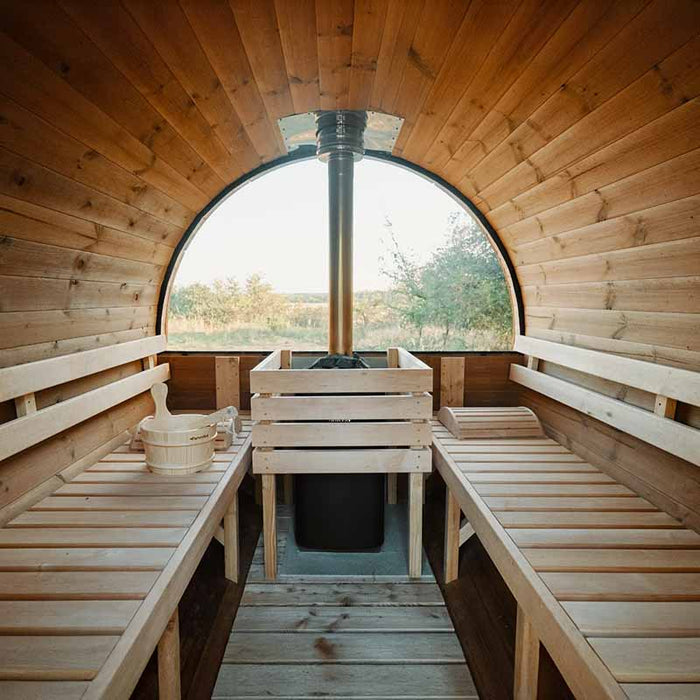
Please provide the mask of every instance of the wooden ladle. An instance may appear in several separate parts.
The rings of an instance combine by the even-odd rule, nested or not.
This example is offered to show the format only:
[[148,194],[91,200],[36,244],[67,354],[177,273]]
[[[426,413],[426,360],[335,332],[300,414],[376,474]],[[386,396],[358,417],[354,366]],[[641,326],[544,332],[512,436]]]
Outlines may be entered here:
[[196,416],[177,416],[170,413],[166,403],[168,388],[165,383],[156,383],[151,388],[151,392],[155,405],[155,417],[148,427],[152,430],[158,430],[197,429],[206,427],[227,418],[234,418],[238,415],[236,409],[231,406],[221,409],[209,415]]

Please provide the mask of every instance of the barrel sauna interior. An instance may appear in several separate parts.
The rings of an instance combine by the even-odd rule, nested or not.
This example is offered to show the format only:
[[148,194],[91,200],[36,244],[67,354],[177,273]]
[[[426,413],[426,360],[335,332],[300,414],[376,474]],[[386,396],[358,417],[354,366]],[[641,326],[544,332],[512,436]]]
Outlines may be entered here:
[[[685,391],[686,400],[626,383],[610,368],[622,357],[691,374],[700,372],[700,4],[693,0],[190,0],[161,2],[145,0],[3,0],[0,6],[0,492],[0,697],[154,697],[211,696],[260,525],[240,440],[231,446],[229,472],[218,467],[200,483],[170,488],[181,495],[147,495],[161,487],[136,478],[141,495],[124,495],[138,467],[110,468],[134,426],[154,409],[147,389],[169,376],[173,409],[202,411],[231,403],[250,409],[250,369],[267,354],[166,352],[168,294],[183,251],[213,205],[254,177],[301,156],[287,152],[276,122],[285,116],[319,110],[373,110],[405,119],[392,154],[374,154],[436,181],[479,218],[503,265],[513,304],[517,353],[417,354],[434,369],[434,406],[510,406],[526,406],[537,415],[549,439],[661,511],[690,532],[700,532],[700,475],[693,450],[700,410]],[[441,476],[428,480],[424,541],[481,698],[512,698],[515,649],[537,648],[538,625],[516,627],[516,609],[527,602],[505,580],[511,569],[492,563],[493,543],[478,534],[464,543],[458,579],[442,585],[443,517]],[[700,629],[686,628],[696,618],[698,566],[691,555],[676,555],[689,589],[672,594],[687,608],[685,635],[655,637],[628,658],[639,661],[619,690],[605,689],[605,697],[697,698],[698,666],[661,691],[652,678],[661,638],[677,659],[696,654]],[[580,694],[578,675],[562,677],[552,644],[517,664],[520,697],[560,698]],[[113,498],[191,499],[186,510],[93,511],[90,504]],[[400,684],[376,690],[352,663],[334,666],[350,696],[404,691]],[[438,694],[443,666],[398,666],[408,679],[430,679]],[[656,586],[669,571],[638,571],[642,554],[633,548],[613,552]],[[598,409],[598,396],[642,420],[628,428]],[[250,692],[280,693],[271,665]],[[225,560],[212,536],[231,543],[240,519],[241,559],[230,546]],[[641,601],[607,601],[616,616]],[[591,364],[576,360],[579,349],[600,353]],[[255,614],[249,589],[240,611]],[[178,671],[178,602],[183,661]],[[163,672],[146,662],[156,648]],[[178,527],[158,527],[167,511]],[[650,415],[663,420],[646,433]],[[216,692],[231,698],[235,683]],[[244,248],[247,232],[235,232]]]

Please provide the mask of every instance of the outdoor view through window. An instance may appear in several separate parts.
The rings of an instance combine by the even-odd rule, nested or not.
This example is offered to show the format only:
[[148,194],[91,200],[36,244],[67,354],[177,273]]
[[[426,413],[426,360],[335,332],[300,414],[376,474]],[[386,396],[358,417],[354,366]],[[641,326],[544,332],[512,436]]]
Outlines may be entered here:
[[[242,187],[222,202],[200,226],[184,254],[174,280],[168,312],[168,339],[171,350],[264,350],[285,347],[301,350],[327,350],[328,290],[327,173],[325,164],[310,160],[279,168]],[[512,311],[506,281],[494,251],[476,220],[438,186],[414,173],[388,163],[366,159],[355,165],[354,286],[354,343],[357,350],[383,350],[392,345],[414,350],[499,350],[512,348]]]

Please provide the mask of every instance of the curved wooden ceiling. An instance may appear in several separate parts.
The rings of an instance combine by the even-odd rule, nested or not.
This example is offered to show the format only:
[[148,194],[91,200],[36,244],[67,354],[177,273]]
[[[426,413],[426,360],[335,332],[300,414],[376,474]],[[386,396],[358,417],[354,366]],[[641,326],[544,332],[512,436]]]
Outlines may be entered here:
[[528,334],[700,369],[700,103],[700,3],[690,0],[341,0],[26,0],[0,0],[0,169],[0,366],[153,333],[159,285],[175,246],[193,217],[230,182],[285,152],[275,123],[280,116],[322,108],[370,108],[406,118],[395,153],[443,177],[476,202],[508,248],[523,290]]

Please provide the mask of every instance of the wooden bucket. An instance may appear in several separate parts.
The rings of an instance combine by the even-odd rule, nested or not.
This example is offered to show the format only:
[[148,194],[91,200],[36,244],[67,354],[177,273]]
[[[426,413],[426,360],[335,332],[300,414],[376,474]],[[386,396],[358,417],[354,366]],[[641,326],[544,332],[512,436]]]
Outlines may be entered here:
[[145,418],[140,425],[140,431],[145,453],[145,460],[151,472],[164,475],[184,475],[198,472],[210,467],[214,454],[214,446],[217,433],[216,419],[211,425],[203,427],[188,427],[196,420],[201,423],[202,414],[184,414],[170,417],[171,425],[167,430],[148,429],[155,419],[151,417]]

